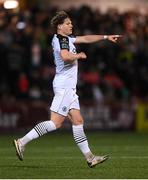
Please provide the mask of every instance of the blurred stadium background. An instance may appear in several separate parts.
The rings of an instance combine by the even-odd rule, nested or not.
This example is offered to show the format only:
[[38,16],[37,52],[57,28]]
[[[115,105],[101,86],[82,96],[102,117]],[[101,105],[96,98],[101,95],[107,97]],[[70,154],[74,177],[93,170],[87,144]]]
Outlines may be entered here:
[[[117,130],[148,131],[148,0],[114,0],[110,1],[104,0],[77,0],[73,1],[63,0],[33,0],[29,1],[21,0],[19,1],[15,0],[16,6],[12,10],[12,0],[1,0],[0,3],[0,132],[14,132],[25,131],[38,122],[48,118],[50,104],[53,96],[52,87],[52,80],[55,73],[51,45],[52,31],[50,27],[50,20],[57,10],[66,10],[70,15],[73,21],[75,27],[74,32],[75,35],[94,34],[122,34],[125,36],[116,44],[103,41],[95,44],[78,46],[78,51],[85,51],[88,57],[87,62],[79,62],[79,72],[78,93],[80,97],[81,109],[85,119],[85,126],[87,129],[106,130]],[[70,129],[70,124],[66,121],[62,129]]]
[[[77,0],[73,1],[67,0],[0,0],[0,155],[0,178],[28,178],[43,178],[91,178],[119,178],[134,178],[148,178],[148,145],[147,147],[148,131],[148,0]],[[79,73],[78,92],[80,99],[82,113],[85,119],[85,128],[91,131],[86,131],[93,152],[100,154],[109,154],[111,158],[107,162],[93,170],[88,169],[82,156],[78,149],[75,145],[69,132],[64,130],[71,130],[71,126],[66,120],[60,133],[57,131],[29,144],[25,156],[23,163],[17,160],[12,144],[12,139],[17,137],[25,133],[37,123],[48,118],[50,104],[53,96],[52,85],[52,80],[55,74],[51,45],[52,31],[50,27],[50,20],[57,10],[66,10],[70,15],[75,26],[74,35],[97,34],[122,34],[125,36],[116,44],[105,41],[89,45],[78,45],[78,51],[85,51],[88,57],[87,61],[79,62]]]

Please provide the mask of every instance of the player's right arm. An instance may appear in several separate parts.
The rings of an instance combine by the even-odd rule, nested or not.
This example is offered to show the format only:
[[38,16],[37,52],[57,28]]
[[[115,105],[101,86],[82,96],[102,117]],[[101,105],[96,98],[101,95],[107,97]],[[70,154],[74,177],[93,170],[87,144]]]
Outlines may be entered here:
[[62,49],[60,52],[61,57],[63,61],[68,62],[75,61],[73,60],[80,59],[86,59],[87,56],[86,55],[84,52],[79,52],[81,53],[74,54],[70,52],[66,49]]
[[70,47],[69,46],[69,41],[68,37],[63,36],[59,34],[58,33],[57,37],[59,41],[60,49],[60,55],[62,60],[66,62],[71,62],[78,59],[84,59],[86,58],[86,54],[83,52],[77,53],[73,53],[69,51]]

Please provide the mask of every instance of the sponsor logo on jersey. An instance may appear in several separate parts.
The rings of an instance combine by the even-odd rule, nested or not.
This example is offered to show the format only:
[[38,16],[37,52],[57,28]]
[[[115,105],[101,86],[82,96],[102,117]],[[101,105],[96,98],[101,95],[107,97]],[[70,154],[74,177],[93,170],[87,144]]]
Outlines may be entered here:
[[63,43],[61,45],[62,49],[68,49],[69,48],[68,45],[69,44]]

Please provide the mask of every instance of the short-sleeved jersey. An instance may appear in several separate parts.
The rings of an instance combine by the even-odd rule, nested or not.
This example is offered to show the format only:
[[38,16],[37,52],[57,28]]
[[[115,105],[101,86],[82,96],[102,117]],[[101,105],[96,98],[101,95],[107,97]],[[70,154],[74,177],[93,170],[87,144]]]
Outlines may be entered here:
[[53,87],[60,88],[76,88],[77,80],[78,64],[77,59],[71,62],[64,62],[61,57],[60,52],[62,49],[66,49],[70,52],[76,54],[76,49],[74,43],[76,38],[74,37],[69,36],[67,37],[57,34],[56,34],[53,36],[52,43],[54,57],[54,61],[56,66],[56,73],[53,82]]

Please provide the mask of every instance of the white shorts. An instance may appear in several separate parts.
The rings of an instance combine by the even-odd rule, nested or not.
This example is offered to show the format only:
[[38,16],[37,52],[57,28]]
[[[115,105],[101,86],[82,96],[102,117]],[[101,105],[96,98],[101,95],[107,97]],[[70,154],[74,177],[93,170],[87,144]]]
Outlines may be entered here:
[[80,110],[79,100],[78,99],[78,95],[76,93],[76,89],[71,89],[73,88],[68,89],[60,88],[54,88],[54,93],[55,95],[52,102],[50,109],[51,111],[55,112],[64,116],[68,116],[66,115],[68,114],[70,109],[76,109]]

